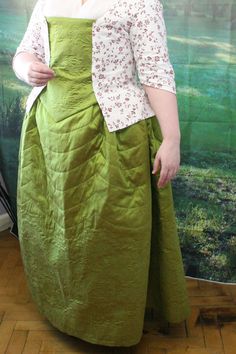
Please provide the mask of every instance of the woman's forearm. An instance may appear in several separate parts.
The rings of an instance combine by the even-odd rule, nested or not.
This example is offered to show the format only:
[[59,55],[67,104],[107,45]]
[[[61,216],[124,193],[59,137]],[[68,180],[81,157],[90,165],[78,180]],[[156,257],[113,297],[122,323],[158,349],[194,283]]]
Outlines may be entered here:
[[33,54],[26,52],[20,52],[20,53],[16,55],[13,59],[12,63],[12,67],[16,75],[19,79],[24,81],[27,82],[27,73],[28,65],[33,62],[31,61],[37,62],[41,61]]
[[161,131],[164,139],[180,141],[181,134],[180,131],[179,123],[178,110],[177,99],[175,94],[169,91],[145,85],[143,86],[148,96],[151,106],[155,113],[160,124]]

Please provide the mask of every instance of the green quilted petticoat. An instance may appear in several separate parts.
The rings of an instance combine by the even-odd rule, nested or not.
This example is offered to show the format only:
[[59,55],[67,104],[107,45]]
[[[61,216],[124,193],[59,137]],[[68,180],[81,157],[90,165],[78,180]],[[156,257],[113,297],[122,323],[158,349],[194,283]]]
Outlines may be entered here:
[[160,128],[156,116],[150,117],[118,131],[109,132],[93,90],[91,76],[92,50],[92,19],[47,17],[51,57],[49,66],[56,72],[56,77],[50,80],[35,101],[29,112],[25,114],[21,132],[17,192],[17,210],[20,248],[27,281],[32,297],[41,313],[60,331],[92,343],[111,346],[129,346],[137,344],[142,337],[145,312],[146,308],[154,308],[164,321],[181,322],[189,316],[190,310],[182,258],[177,230],[170,181],[162,190],[156,187],[157,176],[151,174],[154,158],[162,139]]

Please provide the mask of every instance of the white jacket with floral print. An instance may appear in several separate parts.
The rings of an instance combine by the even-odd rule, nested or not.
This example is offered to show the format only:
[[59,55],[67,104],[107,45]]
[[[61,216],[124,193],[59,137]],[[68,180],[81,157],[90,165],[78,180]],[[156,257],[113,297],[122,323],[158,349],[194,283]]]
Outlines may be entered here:
[[[115,131],[126,127],[141,120],[155,115],[143,86],[143,84],[169,91],[176,94],[175,73],[169,59],[166,28],[163,15],[163,4],[158,0],[109,0],[109,6],[92,24],[92,65],[91,70],[94,93],[101,109],[109,131]],[[19,52],[27,52],[35,54],[39,59],[50,67],[50,54],[48,30],[45,11],[47,0],[38,0],[34,8],[27,28],[22,40],[17,49],[13,61],[14,70],[14,59]],[[26,112],[28,112],[36,98],[45,86],[45,85],[32,88],[26,104]]]

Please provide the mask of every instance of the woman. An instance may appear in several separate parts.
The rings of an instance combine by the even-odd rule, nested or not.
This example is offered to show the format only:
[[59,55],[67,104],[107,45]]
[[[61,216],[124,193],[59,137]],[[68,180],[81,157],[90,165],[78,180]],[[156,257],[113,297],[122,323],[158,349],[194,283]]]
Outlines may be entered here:
[[170,180],[177,174],[180,161],[180,135],[173,68],[169,60],[162,4],[157,0],[87,0],[84,4],[76,0],[63,1],[49,0],[39,0],[36,4],[25,34],[14,56],[13,66],[16,76],[33,87],[27,101],[26,112],[23,122],[20,142],[17,198],[19,237],[23,262],[31,294],[41,312],[55,327],[64,332],[93,343],[111,346],[129,346],[137,344],[142,336],[145,308],[155,308],[161,319],[170,322],[181,322],[189,316],[190,311],[175,217]]

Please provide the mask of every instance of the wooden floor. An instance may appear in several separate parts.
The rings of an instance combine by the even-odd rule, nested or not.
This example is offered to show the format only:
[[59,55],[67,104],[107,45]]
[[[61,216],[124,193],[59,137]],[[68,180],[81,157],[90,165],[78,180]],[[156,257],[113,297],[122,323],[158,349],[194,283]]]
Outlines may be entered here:
[[139,354],[180,354],[184,353],[193,354],[236,354],[236,285],[226,285],[193,279],[186,277],[192,312],[189,319],[180,324],[160,327],[154,315],[153,320],[145,321],[143,337],[138,345],[126,348],[122,347],[108,347],[92,344],[61,332],[54,327],[37,311],[37,307],[32,300],[27,287],[20,253],[19,242],[8,230],[0,233],[0,354],[70,354],[74,353],[93,354],[99,353],[116,354],[120,353]]

